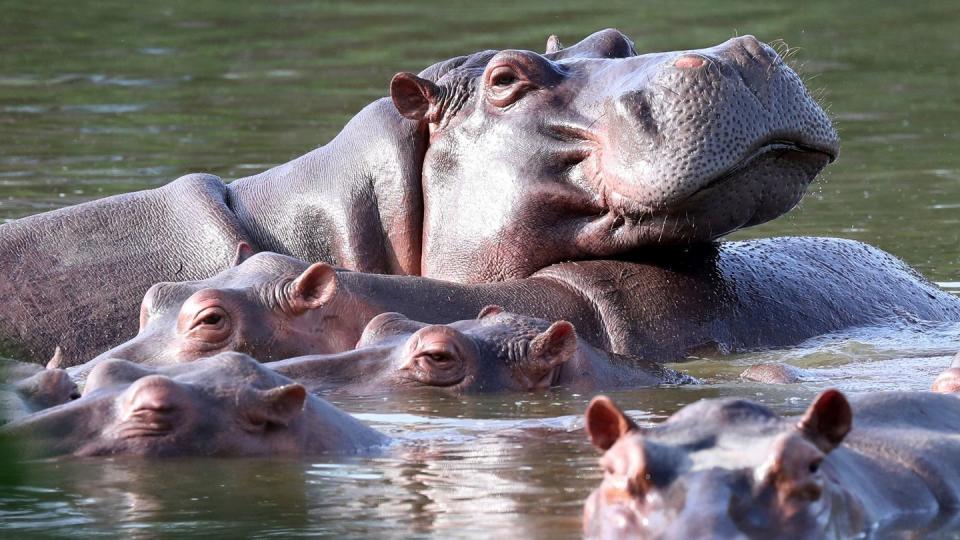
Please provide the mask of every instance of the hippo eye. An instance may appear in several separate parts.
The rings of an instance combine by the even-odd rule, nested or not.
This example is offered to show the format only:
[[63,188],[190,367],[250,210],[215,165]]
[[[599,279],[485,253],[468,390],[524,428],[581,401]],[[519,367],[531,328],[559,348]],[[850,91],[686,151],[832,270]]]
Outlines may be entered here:
[[813,474],[817,473],[820,467],[822,460],[818,459],[814,461],[812,461],[809,465],[809,471],[812,475]]
[[509,86],[517,82],[518,78],[513,69],[507,66],[503,66],[495,69],[491,74],[490,81],[491,86],[500,87],[504,87]]

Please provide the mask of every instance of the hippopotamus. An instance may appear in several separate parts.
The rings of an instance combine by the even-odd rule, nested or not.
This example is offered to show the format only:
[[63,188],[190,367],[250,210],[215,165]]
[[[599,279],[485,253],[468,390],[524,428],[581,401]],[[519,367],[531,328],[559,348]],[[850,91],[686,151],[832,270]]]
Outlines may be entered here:
[[859,242],[811,238],[785,238],[742,242],[727,242],[637,256],[630,260],[583,261],[553,265],[528,278],[487,284],[462,284],[411,276],[378,275],[334,269],[325,263],[310,264],[284,255],[260,252],[213,277],[200,281],[159,283],[150,288],[141,305],[139,333],[130,340],[98,356],[158,365],[186,361],[226,351],[244,352],[264,361],[307,355],[343,352],[355,347],[368,323],[378,314],[397,311],[417,321],[438,325],[473,318],[487,305],[499,305],[509,312],[551,321],[568,320],[587,343],[605,351],[657,361],[680,360],[692,354],[702,355],[792,345],[811,337],[852,327],[906,320],[960,320],[960,299],[935,287],[894,257]]
[[361,110],[331,142],[293,161],[228,184],[209,174],[189,174],[157,189],[120,195],[24,218],[0,226],[0,299],[0,354],[41,363],[59,345],[67,362],[80,362],[133,336],[137,326],[126,317],[152,283],[206,279],[228,267],[238,243],[357,271],[421,276],[471,283],[527,277],[556,262],[612,256],[652,246],[710,241],[734,230],[771,220],[793,208],[818,172],[838,155],[838,138],[826,114],[809,95],[800,79],[770,47],[747,35],[704,49],[638,55],[628,37],[608,28],[564,50],[555,39],[545,54],[521,50],[482,51],[440,62],[417,74],[398,73],[390,83],[390,94]]
[[831,389],[820,394],[801,417],[781,417],[763,405],[741,399],[711,399],[689,404],[660,425],[640,428],[606,396],[594,397],[585,414],[585,427],[593,444],[605,453],[599,462],[604,471],[602,483],[586,500],[584,512],[584,532],[587,537],[618,538],[863,538],[877,531],[904,528],[927,533],[957,526],[960,495],[960,404],[958,396],[920,392],[884,392],[856,396],[849,402],[841,392]]
[[330,453],[352,453],[372,451],[388,443],[388,438],[321,399],[309,394],[303,386],[266,368],[245,354],[225,353],[201,361],[158,369],[114,359],[99,364],[90,375],[81,397],[18,419],[0,428],[0,433],[15,437],[31,456],[105,456],[128,455],[150,457],[185,456],[297,456]]
[[577,338],[575,327],[566,321],[551,322],[506,312],[499,306],[491,305],[483,309],[477,318],[444,325],[432,325],[412,320],[399,313],[389,312],[374,317],[366,327],[355,350],[335,355],[308,356],[267,363],[267,367],[305,385],[312,391],[334,390],[362,394],[430,387],[456,393],[503,391],[538,391],[557,386],[588,392],[598,389],[693,383],[695,379],[644,359],[627,357],[600,350]]

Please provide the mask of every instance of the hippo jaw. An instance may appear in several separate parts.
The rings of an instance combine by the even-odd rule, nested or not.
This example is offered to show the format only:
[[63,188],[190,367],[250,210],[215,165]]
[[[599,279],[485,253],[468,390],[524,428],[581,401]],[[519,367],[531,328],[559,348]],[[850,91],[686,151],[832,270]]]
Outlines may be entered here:
[[430,140],[423,167],[424,222],[421,273],[426,276],[471,282],[519,278],[562,260],[612,256],[644,246],[708,242],[734,230],[768,221],[790,210],[798,203],[812,179],[838,154],[838,139],[828,117],[807,92],[800,79],[770,47],[747,35],[703,50],[635,55],[631,41],[613,29],[592,35],[574,47],[543,55],[523,50],[494,52],[448,72],[435,83],[405,76],[395,80],[392,95],[400,112],[429,126]]

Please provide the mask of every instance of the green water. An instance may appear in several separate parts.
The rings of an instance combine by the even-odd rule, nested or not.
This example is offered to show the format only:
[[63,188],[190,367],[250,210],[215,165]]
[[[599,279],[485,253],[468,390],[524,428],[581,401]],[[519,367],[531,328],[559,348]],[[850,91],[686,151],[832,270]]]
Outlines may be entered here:
[[[208,171],[229,179],[247,175],[297,156],[329,140],[356,111],[385,92],[390,77],[397,71],[416,71],[440,59],[484,48],[541,48],[552,32],[568,45],[594,30],[615,25],[633,37],[639,51],[702,48],[746,32],[796,48],[789,58],[829,110],[842,137],[841,157],[816,183],[799,208],[772,223],[734,235],[741,238],[791,234],[832,235],[867,241],[895,253],[949,289],[960,290],[960,139],[960,4],[949,2],[733,2],[675,1],[660,5],[636,2],[437,2],[285,2],[251,5],[225,1],[157,2],[84,2],[7,0],[0,5],[0,219],[10,219],[116,193],[156,186],[188,172]],[[0,536],[124,537],[209,536],[545,537],[577,537],[581,502],[599,477],[594,453],[584,441],[578,419],[589,397],[559,392],[456,398],[435,396],[341,400],[337,404],[399,438],[397,444],[379,457],[314,461],[244,460],[146,462],[134,460],[58,461],[15,465],[0,475]],[[710,387],[629,391],[617,397],[641,419],[656,420],[700,397],[737,394],[757,398],[782,411],[795,412],[819,389],[833,384],[851,392],[925,388],[960,345],[960,327],[947,325],[866,330],[814,340],[800,347],[681,366],[713,383]],[[737,382],[745,364],[780,359],[811,369],[822,378],[800,386],[773,388]]]

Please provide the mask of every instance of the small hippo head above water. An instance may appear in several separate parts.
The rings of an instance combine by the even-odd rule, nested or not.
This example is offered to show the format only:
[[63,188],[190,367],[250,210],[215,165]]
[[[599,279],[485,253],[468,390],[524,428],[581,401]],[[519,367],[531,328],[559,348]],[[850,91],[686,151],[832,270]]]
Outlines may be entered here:
[[838,139],[827,116],[807,92],[800,79],[770,47],[749,36],[737,37],[712,48],[638,55],[631,40],[617,30],[603,30],[564,50],[552,38],[545,54],[522,50],[488,51],[444,62],[418,75],[399,73],[391,83],[391,98],[401,114],[419,122],[430,138],[422,173],[424,205],[422,276],[477,282],[526,276],[556,261],[611,255],[641,246],[709,241],[739,228],[765,222],[793,208],[814,176],[838,154]]
[[273,369],[316,388],[368,393],[430,387],[458,393],[508,391],[537,391],[560,385],[591,390],[599,386],[648,386],[663,383],[691,382],[690,380],[654,363],[625,358],[598,350],[578,338],[573,325],[565,321],[549,322],[541,319],[505,312],[498,306],[487,306],[476,319],[458,321],[443,325],[432,325],[412,320],[399,313],[382,313],[369,322],[355,350],[333,355],[297,358],[267,364]]
[[[584,526],[587,536],[607,538],[820,538],[836,532],[842,536],[861,530],[855,519],[842,511],[851,506],[834,483],[832,471],[820,471],[826,455],[839,445],[852,427],[852,410],[842,394],[831,389],[819,396],[800,419],[783,419],[762,405],[739,399],[704,400],[686,407],[658,426],[641,429],[604,396],[596,397],[586,410],[585,427],[593,444],[605,452],[600,462],[605,474],[601,484],[590,496],[585,505]],[[854,522],[838,523],[845,516]]]
[[[355,344],[359,330],[339,331],[336,313],[342,306],[332,304],[337,285],[336,270],[324,263],[310,265],[294,258],[267,252],[246,256],[250,246],[243,244],[238,249],[238,264],[208,279],[196,281],[158,283],[148,290],[141,303],[139,333],[130,340],[100,355],[92,362],[74,368],[74,375],[79,377],[103,359],[120,358],[140,364],[159,366],[187,362],[229,351],[242,352],[263,361],[313,354],[321,354],[351,349]],[[362,306],[352,305],[349,310],[362,312]],[[53,361],[47,367],[59,367]]]
[[319,398],[308,395],[303,386],[271,371],[247,356],[235,353],[226,353],[197,362],[156,370],[121,360],[108,360],[97,365],[89,375],[82,397],[28,416],[4,426],[5,432],[21,439],[33,454],[91,456],[114,455],[161,456],[221,456],[296,455],[358,451],[383,443],[384,437]]

